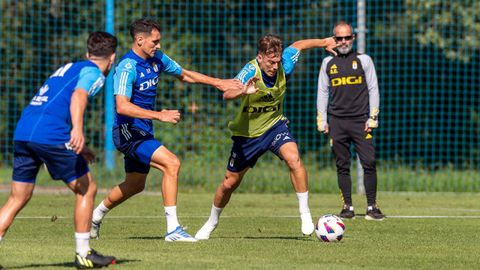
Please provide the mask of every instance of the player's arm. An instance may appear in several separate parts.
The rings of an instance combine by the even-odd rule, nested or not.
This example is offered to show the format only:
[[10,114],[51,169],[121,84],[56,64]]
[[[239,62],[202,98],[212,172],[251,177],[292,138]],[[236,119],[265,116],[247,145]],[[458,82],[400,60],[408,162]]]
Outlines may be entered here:
[[124,60],[118,64],[114,77],[114,92],[116,104],[116,109],[117,113],[126,116],[136,118],[155,120],[163,122],[177,123],[180,119],[180,112],[177,110],[163,110],[159,112],[145,109],[138,106],[132,103],[131,99],[133,88],[133,83],[136,79],[135,63],[128,60]]
[[379,104],[380,102],[379,92],[378,81],[374,64],[371,58],[367,55],[360,55],[359,57],[362,63],[362,67],[364,68],[366,83],[368,88],[369,98],[369,118],[366,123],[365,131],[369,132],[373,129],[378,127]]
[[318,78],[317,97],[317,130],[326,134],[329,132],[327,120],[327,112],[329,97],[329,78],[327,74],[326,68],[329,61],[330,57],[323,59]]
[[224,93],[224,98],[227,99],[235,98],[245,94],[246,90],[243,84],[239,81],[235,79],[222,79],[211,77],[201,73],[194,71],[188,70],[183,68],[169,57],[165,54],[161,53],[163,54],[157,56],[161,59],[164,73],[175,76],[182,81],[188,83],[209,85],[214,87]]
[[224,93],[224,99],[233,99],[241,96],[246,94],[246,87],[237,79],[223,79],[215,78],[199,73],[199,72],[183,69],[182,72],[178,78],[182,80],[183,82],[209,85],[214,87]]
[[[83,67],[80,71],[78,80],[71,97],[70,108],[70,112],[72,128],[70,134],[70,139],[69,144],[76,153],[79,154],[83,152],[85,148],[85,140],[83,132],[84,118],[85,109],[88,103],[88,97],[96,95],[103,85],[104,83],[104,76],[98,68],[92,67]],[[88,157],[86,161],[92,161]]]
[[83,135],[84,115],[85,109],[88,103],[88,93],[85,89],[81,88],[76,88],[71,97],[70,109],[71,119],[72,128],[70,134],[70,139],[69,143],[75,153],[80,154],[84,148],[85,142],[84,133]]
[[157,120],[163,122],[167,122],[175,124],[180,121],[181,115],[178,110],[167,110],[155,111],[144,109],[134,104],[130,101],[130,97],[116,94],[115,98],[116,102],[116,109],[117,113],[123,115],[134,118],[148,119],[153,120]]
[[324,49],[334,55],[338,55],[337,54],[334,50],[337,46],[337,44],[335,40],[331,37],[327,38],[321,39],[310,39],[300,40],[296,41],[289,46],[293,47],[300,51],[313,48],[326,48]]

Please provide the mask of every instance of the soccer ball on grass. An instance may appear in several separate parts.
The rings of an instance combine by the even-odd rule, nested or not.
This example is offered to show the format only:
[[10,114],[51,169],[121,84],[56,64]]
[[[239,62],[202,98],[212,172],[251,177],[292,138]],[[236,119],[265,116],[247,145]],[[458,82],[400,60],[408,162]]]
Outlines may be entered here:
[[343,221],[338,217],[331,214],[320,217],[315,225],[315,233],[318,239],[324,242],[337,242],[341,240],[343,236],[345,230],[345,226]]

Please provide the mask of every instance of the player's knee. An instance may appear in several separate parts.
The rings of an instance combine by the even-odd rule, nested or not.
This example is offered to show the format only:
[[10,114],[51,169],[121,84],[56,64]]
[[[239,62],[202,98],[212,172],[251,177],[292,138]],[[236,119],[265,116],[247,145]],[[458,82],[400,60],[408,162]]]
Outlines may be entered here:
[[178,175],[178,173],[180,169],[181,164],[180,160],[176,157],[171,159],[170,159],[168,163],[167,163],[165,167],[165,171],[164,173],[171,175]]
[[222,189],[228,192],[233,192],[239,185],[241,181],[242,180],[237,177],[229,176],[228,173],[225,177],[224,181],[222,183]]
[[285,161],[290,169],[291,170],[297,170],[302,168],[303,166],[299,155],[297,154],[292,154],[285,157]]
[[369,159],[362,161],[362,166],[365,171],[375,171],[376,169],[376,164],[375,159]]
[[11,195],[12,200],[16,203],[15,204],[21,205],[25,205],[31,199],[32,195],[32,193],[20,193],[22,194],[16,193]]

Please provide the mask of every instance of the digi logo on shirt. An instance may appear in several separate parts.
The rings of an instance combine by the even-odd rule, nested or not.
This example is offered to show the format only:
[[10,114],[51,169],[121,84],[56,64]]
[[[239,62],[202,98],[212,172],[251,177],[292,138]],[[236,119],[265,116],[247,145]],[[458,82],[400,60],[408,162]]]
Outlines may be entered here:
[[139,90],[142,91],[147,90],[149,88],[158,84],[159,78],[158,76],[157,76],[153,78],[143,82],[139,84]]

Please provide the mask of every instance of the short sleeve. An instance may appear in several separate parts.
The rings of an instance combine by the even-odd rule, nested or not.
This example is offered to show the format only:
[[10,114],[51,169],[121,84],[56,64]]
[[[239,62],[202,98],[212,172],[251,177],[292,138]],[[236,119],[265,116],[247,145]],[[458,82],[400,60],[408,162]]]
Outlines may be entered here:
[[79,79],[75,87],[75,89],[79,89],[79,88],[83,89],[88,92],[88,96],[93,96],[97,94],[100,90],[104,84],[105,80],[105,77],[97,67],[87,66],[82,68],[79,75]]
[[286,48],[283,52],[282,57],[282,65],[285,73],[287,77],[291,75],[292,74],[299,59],[300,54],[299,50],[291,46]]
[[178,63],[173,60],[168,56],[166,54],[162,54],[161,56],[161,60],[163,68],[163,70],[161,70],[167,74],[175,76],[180,76],[182,72],[182,68]]
[[250,78],[254,77],[256,73],[256,69],[255,66],[249,63],[247,63],[235,77],[235,78],[240,80],[244,85],[247,83]]
[[115,70],[114,79],[114,95],[119,95],[126,96],[130,98],[132,95],[133,83],[136,79],[136,67],[135,69],[136,62],[131,59],[125,59],[118,64]]

